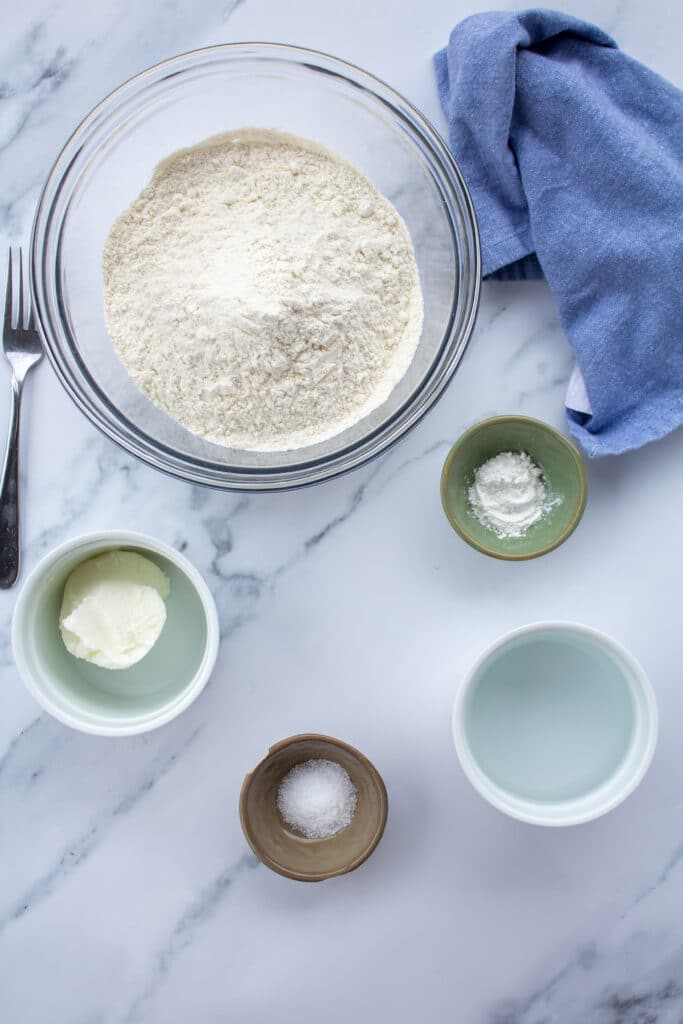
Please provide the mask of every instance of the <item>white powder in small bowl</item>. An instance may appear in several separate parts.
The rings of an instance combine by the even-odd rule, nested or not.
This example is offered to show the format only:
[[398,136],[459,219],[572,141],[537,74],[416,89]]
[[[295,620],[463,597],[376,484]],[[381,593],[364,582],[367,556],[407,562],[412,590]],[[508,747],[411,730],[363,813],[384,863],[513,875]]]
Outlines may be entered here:
[[500,538],[520,537],[562,500],[549,494],[541,469],[527,453],[507,451],[496,455],[477,468],[468,493],[471,510],[478,521],[491,530]]
[[349,825],[355,812],[357,797],[356,790],[346,770],[339,764],[326,759],[312,759],[294,766],[282,780],[277,794],[277,807],[284,821],[294,829],[308,838],[321,839],[333,836]]

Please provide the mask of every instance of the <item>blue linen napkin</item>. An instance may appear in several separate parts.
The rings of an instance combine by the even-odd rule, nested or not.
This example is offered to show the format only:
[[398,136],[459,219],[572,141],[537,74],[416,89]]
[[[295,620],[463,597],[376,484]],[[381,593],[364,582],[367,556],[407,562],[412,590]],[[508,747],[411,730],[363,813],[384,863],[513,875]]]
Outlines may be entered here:
[[484,276],[506,279],[547,278],[583,378],[575,379],[569,394],[582,393],[590,404],[567,409],[570,430],[590,456],[621,453],[657,439],[683,423],[683,93],[617,48],[616,43],[597,27],[551,9],[477,14],[455,26],[447,48],[434,56],[440,100],[448,120],[450,145],[470,188],[480,228]]

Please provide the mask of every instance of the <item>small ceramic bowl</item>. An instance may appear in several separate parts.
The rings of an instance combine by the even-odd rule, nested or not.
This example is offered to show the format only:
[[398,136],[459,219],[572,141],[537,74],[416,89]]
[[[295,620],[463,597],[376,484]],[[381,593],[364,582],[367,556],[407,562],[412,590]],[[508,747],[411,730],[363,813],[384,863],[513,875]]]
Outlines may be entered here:
[[[219,631],[217,608],[208,586],[193,565],[175,549],[151,537],[123,530],[89,534],[66,542],[42,559],[26,580],[16,604],[12,624],[12,641],[16,665],[25,685],[41,706],[63,723],[84,732],[107,736],[123,736],[145,732],[167,723],[188,707],[203,690],[217,658]],[[170,579],[170,592],[166,602],[167,620],[154,648],[132,668],[110,671],[74,657],[65,648],[59,628],[59,616],[65,581],[76,566],[86,559],[112,549],[134,550],[155,562]]]
[[[517,415],[505,415],[481,421],[463,434],[450,450],[442,471],[441,496],[444,512],[455,531],[469,544],[480,552],[499,559],[520,560],[535,558],[554,550],[570,536],[580,521],[586,504],[588,486],[585,462],[577,448],[559,432],[542,421]],[[468,494],[476,469],[492,457],[507,451],[525,452],[541,467],[548,492],[558,503],[521,537],[499,538],[494,531],[481,524],[471,510]]]
[[[268,867],[286,877],[301,881],[320,881],[352,871],[365,861],[375,849],[384,831],[388,812],[387,792],[381,777],[375,768],[358,750],[339,740],[319,734],[302,734],[285,739],[271,747],[266,756],[244,779],[240,797],[240,819],[245,836],[254,853]],[[277,794],[282,779],[297,764],[310,759],[325,759],[339,763],[348,773],[357,791],[357,803],[354,816],[348,827],[328,839],[316,840],[300,835],[284,822],[277,808]]]
[[639,785],[651,762],[657,741],[658,717],[654,692],[643,670],[633,656],[609,636],[582,625],[561,621],[528,625],[502,637],[486,650],[466,676],[455,702],[453,722],[454,740],[459,760],[471,784],[494,806],[515,819],[539,825],[560,826],[579,824],[601,816],[620,804]]

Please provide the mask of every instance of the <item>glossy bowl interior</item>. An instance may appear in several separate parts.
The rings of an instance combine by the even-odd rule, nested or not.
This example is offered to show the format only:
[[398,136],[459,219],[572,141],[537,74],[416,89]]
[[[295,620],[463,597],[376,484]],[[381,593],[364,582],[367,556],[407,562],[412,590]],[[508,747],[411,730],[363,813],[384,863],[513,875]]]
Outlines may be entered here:
[[[383,834],[388,812],[387,794],[383,781],[375,768],[359,751],[342,741],[319,734],[301,734],[283,740],[271,747],[266,756],[244,779],[240,799],[240,816],[244,834],[254,852],[264,864],[284,876],[301,881],[319,881],[354,870],[370,856]],[[310,759],[325,759],[339,763],[348,773],[357,791],[357,806],[351,823],[336,835],[320,840],[310,839],[299,834],[283,821],[277,807],[277,794],[282,779],[297,764]]]
[[[196,483],[239,489],[273,489],[311,483],[344,472],[379,454],[415,424],[442,392],[460,361],[474,324],[480,285],[479,245],[472,204],[457,166],[437,133],[412,106],[390,88],[359,69],[316,52],[272,44],[232,44],[187,53],[149,69],[120,87],[91,112],[61,152],[43,191],[33,227],[31,269],[35,308],[51,361],[72,398],[99,428],[129,451],[158,468]],[[317,140],[357,166],[397,208],[408,227],[414,244],[424,297],[424,326],[416,355],[407,373],[382,406],[333,439],[290,452],[256,453],[221,447],[191,434],[150,402],[132,382],[115,353],[104,324],[102,250],[111,225],[147,184],[156,165],[170,153],[219,133],[246,126],[275,128]]]
[[[203,690],[216,662],[219,634],[217,609],[209,588],[195,567],[175,549],[152,537],[128,531],[109,531],[75,538],[48,553],[30,573],[19,594],[12,622],[12,639],[15,662],[26,687],[43,708],[65,724],[81,731],[104,736],[121,736],[143,733],[169,722],[189,706]],[[64,588],[68,575],[84,560],[112,549],[134,550],[153,561],[169,578],[170,590],[166,603],[167,621],[153,649],[136,664],[127,669],[113,671],[89,663],[68,653],[59,630],[59,616]]]
[[[568,539],[581,520],[587,500],[588,484],[585,461],[576,447],[561,433],[542,421],[523,416],[508,415],[495,417],[477,423],[460,437],[451,450],[444,464],[441,481],[442,506],[449,521],[457,533],[470,545],[483,553],[497,558],[516,561],[539,557],[555,549]],[[476,469],[491,458],[505,451],[526,452],[540,466],[549,493],[557,502],[546,515],[519,537],[500,537],[477,519],[470,506],[469,491]]]
[[658,716],[654,691],[641,666],[629,652],[607,635],[578,623],[548,622],[523,627],[497,640],[480,658],[464,679],[455,702],[453,725],[455,748],[462,766],[471,783],[491,804],[510,816],[536,825],[563,826],[578,824],[597,818],[619,805],[640,783],[652,760],[657,742]]

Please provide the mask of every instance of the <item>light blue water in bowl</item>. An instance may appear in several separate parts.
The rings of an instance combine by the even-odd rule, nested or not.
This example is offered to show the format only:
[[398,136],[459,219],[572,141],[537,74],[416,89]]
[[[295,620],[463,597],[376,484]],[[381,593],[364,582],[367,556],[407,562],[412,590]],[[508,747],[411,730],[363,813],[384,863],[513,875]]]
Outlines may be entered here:
[[624,761],[633,742],[636,708],[627,665],[589,636],[560,630],[549,630],[517,636],[493,653],[481,666],[466,698],[464,724],[469,748],[481,771],[498,787],[526,801],[561,802],[578,799],[609,780]]

